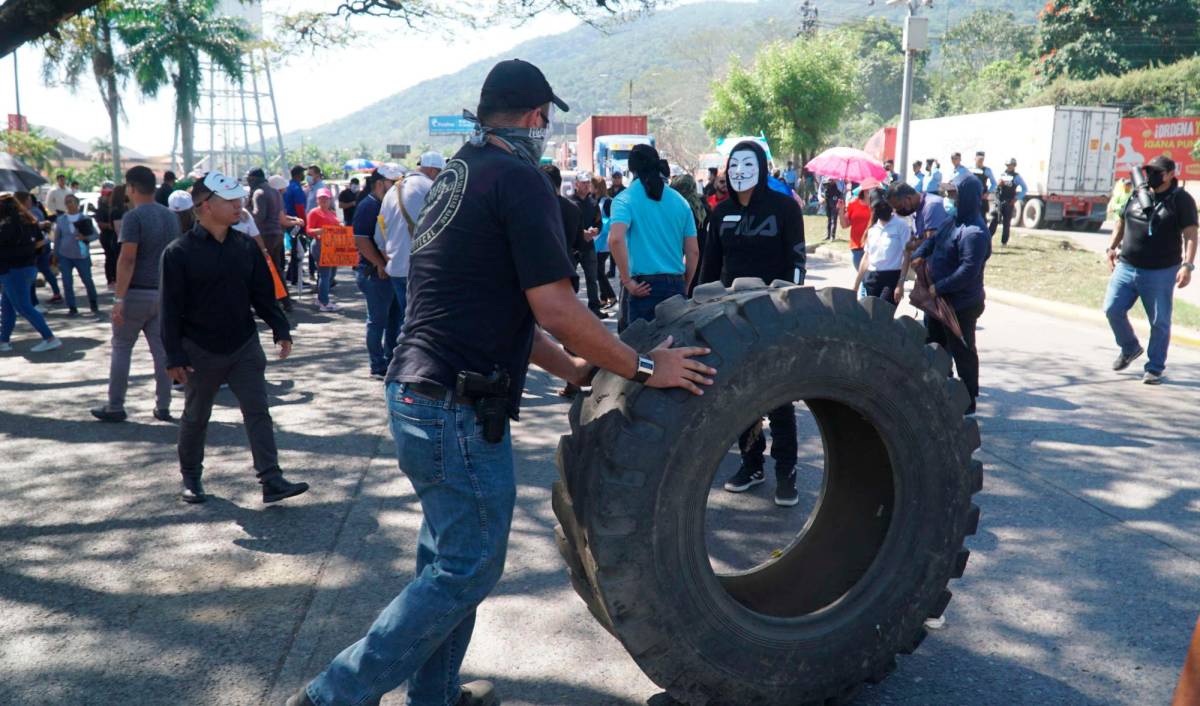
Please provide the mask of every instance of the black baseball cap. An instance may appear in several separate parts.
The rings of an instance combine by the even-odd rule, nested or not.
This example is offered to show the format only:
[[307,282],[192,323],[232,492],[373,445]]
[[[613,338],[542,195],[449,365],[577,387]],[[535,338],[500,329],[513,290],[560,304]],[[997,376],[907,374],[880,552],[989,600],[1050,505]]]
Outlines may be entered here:
[[1164,155],[1161,155],[1154,158],[1145,165],[1146,168],[1163,172],[1172,172],[1176,170],[1176,165],[1174,161]]
[[541,70],[531,63],[518,59],[500,61],[491,70],[485,79],[480,95],[479,108],[497,110],[516,109],[531,109],[551,101],[562,111],[569,112],[569,105],[556,96]]

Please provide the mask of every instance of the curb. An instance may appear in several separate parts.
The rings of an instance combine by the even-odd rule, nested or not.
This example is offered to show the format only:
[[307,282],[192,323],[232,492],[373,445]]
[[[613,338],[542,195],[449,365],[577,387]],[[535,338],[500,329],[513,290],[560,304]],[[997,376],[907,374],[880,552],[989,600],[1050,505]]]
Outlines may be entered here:
[[[1108,323],[1103,312],[1076,305],[1063,303],[999,289],[987,287],[986,291],[988,300],[1059,318],[1094,324],[1107,328]],[[1172,325],[1171,334],[1171,343],[1191,348],[1200,349],[1200,331]],[[833,251],[818,244],[807,252],[813,255],[832,261],[851,264],[850,254]],[[1140,319],[1131,318],[1130,322],[1139,334],[1147,336],[1150,330],[1149,323]]]

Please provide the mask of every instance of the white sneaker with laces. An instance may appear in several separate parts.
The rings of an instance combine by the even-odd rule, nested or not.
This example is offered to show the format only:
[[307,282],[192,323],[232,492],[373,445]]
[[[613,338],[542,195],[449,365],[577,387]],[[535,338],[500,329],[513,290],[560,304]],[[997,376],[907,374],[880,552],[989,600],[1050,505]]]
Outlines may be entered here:
[[39,353],[57,349],[62,347],[63,344],[61,340],[56,337],[51,337],[53,338],[43,340],[31,348],[31,352],[35,353]]

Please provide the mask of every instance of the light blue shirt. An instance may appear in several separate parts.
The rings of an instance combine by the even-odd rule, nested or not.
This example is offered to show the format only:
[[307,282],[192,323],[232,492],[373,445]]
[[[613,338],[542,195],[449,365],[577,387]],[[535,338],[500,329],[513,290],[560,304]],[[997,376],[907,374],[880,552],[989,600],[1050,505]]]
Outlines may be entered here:
[[927,174],[923,173],[915,173],[909,176],[909,184],[919,193],[924,191],[924,184]]
[[937,194],[940,190],[942,183],[942,174],[940,169],[935,169],[927,175],[924,186],[924,190],[926,193]]
[[995,193],[998,184],[993,172],[990,168],[985,166],[982,169],[983,174],[981,180],[986,190],[986,193]]
[[964,174],[969,174],[970,170],[966,167],[960,163],[954,170],[953,178],[956,178]]
[[661,201],[652,201],[639,180],[635,178],[632,184],[615,198],[612,203],[610,223],[622,223],[629,226],[625,237],[629,256],[630,276],[660,274],[685,274],[684,245],[686,238],[696,238],[695,224],[692,212],[685,199],[670,187],[664,187]]

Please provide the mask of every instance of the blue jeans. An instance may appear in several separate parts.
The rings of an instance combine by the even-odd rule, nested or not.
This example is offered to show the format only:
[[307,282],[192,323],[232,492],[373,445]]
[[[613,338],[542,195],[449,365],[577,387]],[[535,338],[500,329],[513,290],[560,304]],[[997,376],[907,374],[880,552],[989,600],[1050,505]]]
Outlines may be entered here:
[[[37,252],[36,263],[36,271],[41,273],[55,296],[60,295],[60,288],[56,277],[51,268],[51,249],[48,245]],[[35,294],[33,303],[37,303]]]
[[406,391],[404,384],[393,382],[386,389],[391,431],[396,444],[399,468],[410,480],[420,500],[424,516],[418,539],[415,579],[382,611],[363,638],[346,648],[306,687],[310,699],[319,706],[341,706],[367,703],[407,681],[409,706],[442,706],[456,704],[460,694],[459,670],[473,631],[476,607],[487,597],[502,575],[515,499],[515,485],[511,439],[507,430],[499,444],[485,442],[473,409],[444,400],[434,400]]
[[1171,319],[1177,266],[1158,269],[1147,269],[1137,268],[1119,261],[1110,279],[1104,302],[1104,309],[1117,343],[1124,354],[1133,354],[1140,346],[1137,336],[1129,322],[1127,314],[1137,299],[1141,300],[1151,327],[1151,332],[1147,352],[1148,357],[1144,370],[1161,375],[1165,369],[1171,329]]
[[0,275],[0,285],[4,289],[0,293],[0,342],[9,342],[15,326],[17,312],[29,322],[44,339],[51,339],[53,335],[42,314],[36,309],[30,293],[30,289],[36,277],[37,269],[33,266],[18,268],[12,268],[7,272]]
[[653,321],[655,317],[655,308],[657,304],[677,294],[682,295],[686,292],[686,285],[683,275],[635,275],[633,279],[649,284],[651,288],[650,294],[643,297],[636,297],[629,294],[628,290],[622,288],[621,297],[621,304],[622,314],[618,324],[618,328],[621,332],[633,322],[640,319]]
[[94,310],[98,308],[98,298],[92,275],[92,264],[90,258],[76,259],[59,257],[58,261],[63,283],[64,294],[68,307],[72,310],[76,309],[76,298],[73,286],[73,272],[77,271],[85,286],[90,308]]
[[371,372],[382,374],[386,373],[397,341],[402,313],[396,302],[395,291],[390,281],[373,275],[366,275],[360,270],[356,270],[356,278],[358,287],[365,297],[367,306],[366,340]]
[[[328,304],[331,285],[336,268],[330,267],[320,267],[317,269],[318,279],[318,290],[317,294],[318,302],[322,304]],[[316,261],[319,262],[320,257],[321,245],[320,241],[315,241],[312,248]]]
[[407,303],[407,278],[394,277],[389,280],[393,288],[396,304],[399,314],[399,324],[397,330],[402,331],[405,318]]

